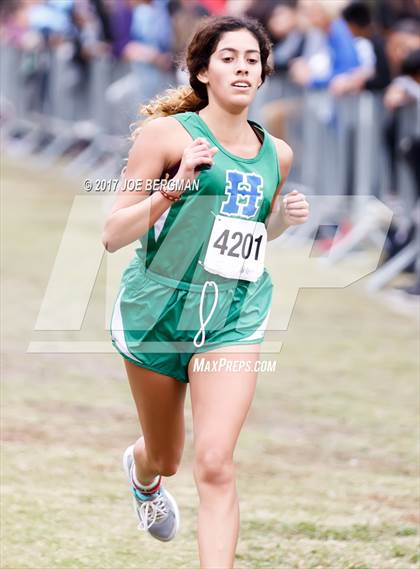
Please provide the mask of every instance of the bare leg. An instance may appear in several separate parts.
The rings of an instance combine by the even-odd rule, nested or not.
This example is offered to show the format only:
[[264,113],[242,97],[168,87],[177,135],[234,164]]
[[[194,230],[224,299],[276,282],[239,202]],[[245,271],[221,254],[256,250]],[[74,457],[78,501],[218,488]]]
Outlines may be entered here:
[[231,569],[233,566],[239,531],[239,508],[233,459],[234,448],[251,403],[255,391],[257,372],[193,372],[193,358],[204,358],[213,361],[223,357],[229,360],[240,360],[255,361],[259,359],[259,345],[235,347],[235,353],[229,353],[223,349],[193,356],[189,368],[190,389],[192,405],[194,436],[194,474],[200,501],[198,521],[198,532],[200,563],[201,569]]
[[134,453],[136,472],[139,482],[146,484],[150,483],[156,475],[171,476],[176,473],[182,456],[185,435],[184,424],[184,404],[187,385],[173,378],[142,368],[124,360],[132,393],[136,406],[143,435],[135,442]]

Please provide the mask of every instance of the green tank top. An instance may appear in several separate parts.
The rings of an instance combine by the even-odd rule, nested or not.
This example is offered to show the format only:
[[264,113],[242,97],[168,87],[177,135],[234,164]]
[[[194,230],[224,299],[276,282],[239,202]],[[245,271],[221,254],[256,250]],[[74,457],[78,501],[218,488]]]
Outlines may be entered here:
[[201,171],[194,185],[183,193],[181,199],[173,203],[141,239],[141,247],[136,252],[149,271],[158,276],[177,281],[180,288],[187,288],[189,283],[201,284],[210,279],[221,284],[229,279],[208,272],[200,265],[203,261],[216,214],[224,216],[255,221],[266,222],[275,192],[280,183],[280,169],[275,145],[267,131],[262,127],[253,121],[248,121],[257,133],[261,133],[262,145],[257,155],[252,158],[241,158],[223,148],[206,124],[196,112],[186,112],[173,115],[193,138],[203,137],[219,149],[214,158],[214,164],[210,169]]

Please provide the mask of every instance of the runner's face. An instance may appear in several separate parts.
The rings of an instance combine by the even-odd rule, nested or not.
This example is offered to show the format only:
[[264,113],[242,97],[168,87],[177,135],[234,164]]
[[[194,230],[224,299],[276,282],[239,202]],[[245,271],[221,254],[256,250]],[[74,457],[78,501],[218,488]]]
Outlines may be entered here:
[[198,76],[207,85],[210,101],[212,97],[221,103],[238,108],[243,108],[249,106],[255,96],[257,90],[262,81],[261,76],[262,68],[259,45],[254,35],[246,29],[224,33],[218,43],[215,51],[210,58],[208,69]]

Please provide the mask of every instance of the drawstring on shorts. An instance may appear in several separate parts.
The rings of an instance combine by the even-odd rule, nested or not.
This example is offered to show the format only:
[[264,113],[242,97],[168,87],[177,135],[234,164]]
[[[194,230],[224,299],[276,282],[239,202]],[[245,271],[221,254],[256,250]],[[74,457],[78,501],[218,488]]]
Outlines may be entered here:
[[[193,342],[196,348],[200,348],[205,342],[205,327],[209,322],[216,308],[218,300],[218,296],[219,292],[217,283],[213,281],[206,281],[203,286],[201,293],[200,300],[199,312],[200,324],[200,328],[194,338]],[[214,288],[214,297],[213,304],[207,317],[203,322],[203,312],[205,295],[208,285],[212,285]],[[201,340],[196,339],[201,335]]]

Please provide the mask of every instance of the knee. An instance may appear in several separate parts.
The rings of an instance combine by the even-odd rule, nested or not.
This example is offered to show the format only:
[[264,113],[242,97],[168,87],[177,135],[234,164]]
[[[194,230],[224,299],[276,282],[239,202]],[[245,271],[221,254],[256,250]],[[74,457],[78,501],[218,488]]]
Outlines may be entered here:
[[231,484],[234,480],[234,467],[233,458],[231,454],[220,449],[207,447],[206,449],[196,450],[194,461],[194,475],[198,485],[203,484],[222,485]]

